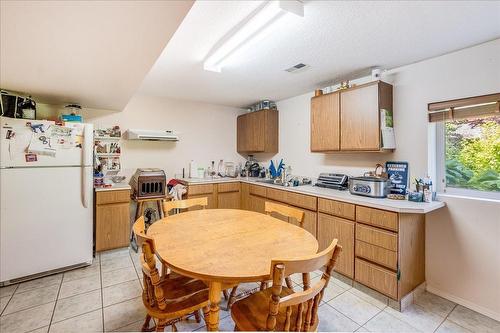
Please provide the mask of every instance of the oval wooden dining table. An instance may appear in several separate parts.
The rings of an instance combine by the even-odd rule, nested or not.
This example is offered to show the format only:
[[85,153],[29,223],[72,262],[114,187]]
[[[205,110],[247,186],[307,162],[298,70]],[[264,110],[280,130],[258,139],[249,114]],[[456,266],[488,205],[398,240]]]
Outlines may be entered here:
[[186,212],[163,218],[149,227],[147,234],[155,240],[156,253],[169,268],[177,273],[205,281],[209,288],[210,313],[207,328],[211,331],[217,331],[219,323],[219,306],[221,299],[221,291],[243,282],[257,282],[270,279],[271,260],[275,258],[297,257],[316,253],[318,249],[318,242],[312,234],[301,228],[265,214],[244,210],[222,209],[206,209]]

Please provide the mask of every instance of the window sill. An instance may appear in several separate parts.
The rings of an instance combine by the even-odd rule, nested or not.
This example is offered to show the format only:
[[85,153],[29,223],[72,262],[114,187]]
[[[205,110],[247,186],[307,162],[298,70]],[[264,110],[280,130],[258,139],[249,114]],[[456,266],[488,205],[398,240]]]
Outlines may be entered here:
[[437,199],[444,198],[444,199],[449,198],[453,198],[469,200],[475,200],[479,201],[488,202],[500,203],[500,199],[482,197],[470,196],[453,194],[438,192],[436,195]]

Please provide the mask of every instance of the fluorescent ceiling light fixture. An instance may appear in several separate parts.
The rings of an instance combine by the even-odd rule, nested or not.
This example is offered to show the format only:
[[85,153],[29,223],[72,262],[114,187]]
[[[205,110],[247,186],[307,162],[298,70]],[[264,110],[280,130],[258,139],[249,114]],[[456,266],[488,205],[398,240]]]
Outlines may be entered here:
[[304,13],[303,2],[295,0],[289,0],[287,1],[268,1],[254,16],[249,19],[233,34],[226,39],[204,62],[204,69],[209,71],[220,72],[225,63],[230,57],[234,53],[258,37],[273,24],[286,14],[291,13],[303,17]]

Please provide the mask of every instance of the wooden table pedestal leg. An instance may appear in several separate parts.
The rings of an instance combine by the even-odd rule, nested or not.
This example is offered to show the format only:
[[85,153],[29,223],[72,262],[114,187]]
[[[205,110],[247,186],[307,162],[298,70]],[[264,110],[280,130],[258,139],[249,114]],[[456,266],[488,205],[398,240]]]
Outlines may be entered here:
[[221,282],[209,282],[209,292],[210,312],[208,326],[207,324],[208,331],[218,331],[219,325],[219,313],[220,307],[219,307],[221,299]]

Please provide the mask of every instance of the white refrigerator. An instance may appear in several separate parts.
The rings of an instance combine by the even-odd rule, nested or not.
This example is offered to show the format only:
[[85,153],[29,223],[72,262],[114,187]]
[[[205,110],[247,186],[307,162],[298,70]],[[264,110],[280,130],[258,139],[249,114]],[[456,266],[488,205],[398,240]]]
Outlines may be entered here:
[[[89,124],[75,124],[58,127],[52,121],[30,121],[19,119],[0,117],[0,284],[9,283],[91,263],[93,254],[93,190],[92,171],[93,143],[93,127]],[[42,142],[47,152],[37,150]]]

